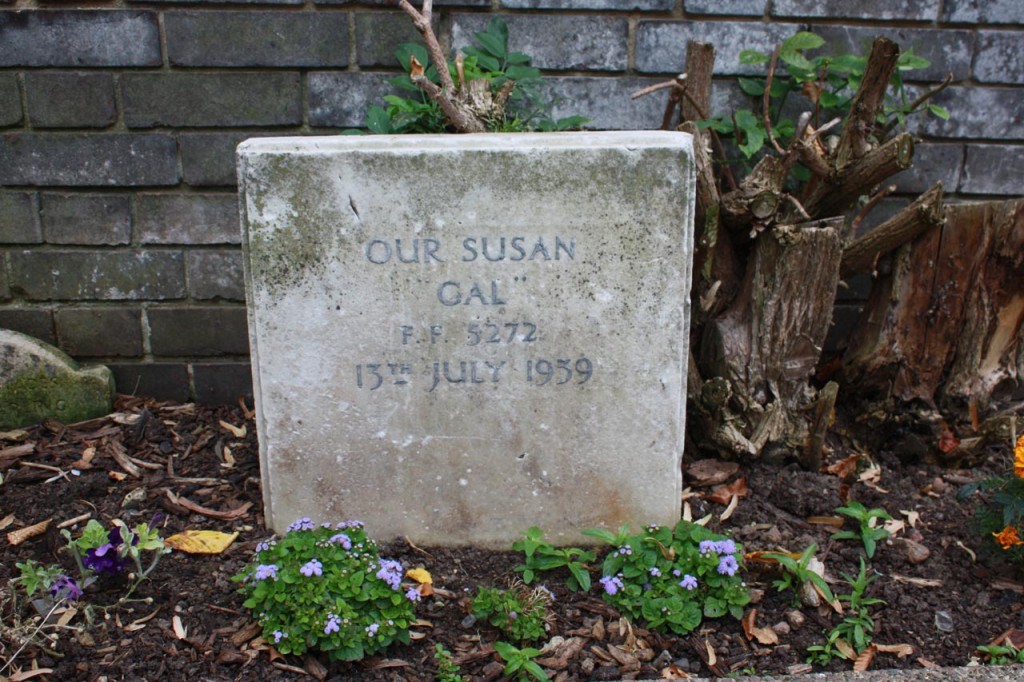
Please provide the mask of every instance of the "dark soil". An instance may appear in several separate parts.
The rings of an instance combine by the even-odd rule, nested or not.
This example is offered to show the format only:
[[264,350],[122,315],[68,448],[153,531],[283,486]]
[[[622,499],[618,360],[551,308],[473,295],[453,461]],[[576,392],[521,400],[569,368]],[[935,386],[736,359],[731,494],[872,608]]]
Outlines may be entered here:
[[[508,586],[520,556],[472,549],[416,548],[403,541],[383,545],[382,555],[400,559],[406,567],[424,566],[447,597],[425,598],[418,607],[420,640],[389,649],[386,656],[349,664],[279,656],[261,638],[230,579],[244,567],[257,543],[269,534],[264,530],[255,426],[242,407],[205,408],[121,398],[118,415],[69,428],[50,422],[29,430],[26,438],[0,440],[0,585],[5,591],[0,623],[0,669],[0,677],[36,666],[54,671],[35,680],[204,680],[381,679],[429,680],[435,678],[434,644],[447,646],[472,679],[497,679],[503,669],[490,645],[499,637],[494,628],[467,620],[466,597],[478,586]],[[712,513],[711,527],[742,541],[745,551],[774,550],[798,552],[815,542],[837,594],[850,592],[842,574],[855,575],[864,552],[859,543],[830,541],[832,527],[815,522],[850,498],[906,519],[902,511],[918,513],[917,523],[880,545],[870,567],[877,576],[868,593],[886,602],[874,612],[879,644],[912,646],[911,654],[877,653],[870,669],[965,665],[976,650],[1012,628],[1024,629],[1022,589],[1013,570],[1001,563],[972,523],[973,500],[957,501],[959,487],[990,471],[952,471],[904,463],[883,450],[870,458],[882,468],[876,481],[844,483],[835,475],[759,465],[740,470],[750,490],[725,523],[719,520],[726,508],[703,497],[708,487],[686,500],[695,520]],[[747,582],[755,590],[756,626],[775,629],[779,643],[763,645],[745,635],[741,623],[730,618],[708,621],[687,638],[658,634],[626,622],[598,596],[599,585],[588,595],[568,592],[558,572],[544,577],[556,596],[550,648],[540,657],[552,679],[573,680],[725,675],[741,671],[774,674],[805,671],[806,647],[819,643],[840,618],[826,608],[795,607],[793,592],[775,592],[771,567],[747,558]],[[32,615],[22,599],[14,610],[10,598],[16,563],[29,559],[74,568],[56,526],[85,514],[105,522],[118,517],[132,524],[155,519],[165,537],[189,528],[240,532],[237,541],[221,555],[168,554],[134,596],[148,600],[93,613],[91,624],[82,609],[53,646],[22,645]],[[6,534],[51,518],[47,532],[11,546]],[[117,583],[86,595],[88,604],[112,604],[124,590]],[[931,553],[921,563],[911,563],[909,539]],[[1007,465],[1008,447],[992,456],[993,465]],[[830,464],[854,451],[836,444]],[[852,662],[836,660],[825,670],[849,670]],[[10,449],[27,442],[35,445],[26,455]],[[247,429],[241,438],[220,422]],[[215,518],[208,513],[236,514],[234,521]],[[130,460],[113,457],[121,444]],[[938,620],[952,622],[948,632],[937,627]],[[94,447],[91,464],[80,461]],[[77,467],[81,475],[59,475]]]

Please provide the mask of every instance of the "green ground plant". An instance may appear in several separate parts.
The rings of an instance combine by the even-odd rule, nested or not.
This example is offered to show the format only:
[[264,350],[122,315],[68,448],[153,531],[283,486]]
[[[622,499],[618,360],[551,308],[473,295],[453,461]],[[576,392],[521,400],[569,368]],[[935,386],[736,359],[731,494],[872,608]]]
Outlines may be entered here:
[[523,681],[527,680],[531,677],[540,682],[546,682],[549,678],[539,664],[532,660],[541,654],[540,650],[533,648],[524,648],[520,649],[506,642],[496,641],[493,648],[506,663],[503,674],[510,677],[514,675],[516,680]]
[[532,589],[521,583],[511,585],[508,590],[486,587],[480,587],[471,602],[471,609],[474,616],[489,623],[500,630],[507,638],[520,643],[536,641],[546,637],[549,618],[548,606],[551,601],[551,594],[546,588],[538,587]]
[[461,674],[461,669],[454,661],[451,652],[446,649],[442,643],[436,643],[434,657],[437,667],[437,674],[436,678],[437,682],[468,682],[468,678]]
[[861,557],[858,575],[854,577],[844,574],[844,578],[853,590],[849,595],[839,595],[838,599],[846,605],[848,614],[828,633],[824,644],[808,647],[808,663],[827,665],[836,657],[846,659],[854,658],[869,647],[875,632],[875,623],[869,607],[886,604],[883,600],[866,596],[866,589],[877,577],[869,574],[864,561]]
[[[830,602],[836,601],[834,595],[822,576],[810,569],[810,564],[817,551],[817,545],[813,543],[806,548],[798,559],[783,553],[765,553],[764,557],[778,562],[783,568],[782,578],[773,581],[773,586],[780,592],[791,589],[798,595],[802,586],[809,582]],[[799,602],[799,596],[794,596],[795,601]]]
[[986,663],[990,665],[1010,665],[1018,663],[1024,663],[1024,649],[1018,649],[1009,643],[999,645],[988,645],[975,647],[977,651],[983,654],[987,657]]
[[301,655],[311,648],[321,651],[334,660],[356,660],[383,650],[396,641],[408,644],[410,640],[409,628],[415,617],[414,604],[421,596],[413,586],[403,592],[401,565],[396,561],[380,558],[376,544],[366,534],[361,521],[316,525],[307,517],[292,524],[282,539],[260,542],[253,560],[234,580],[241,583],[240,591],[245,597],[244,606],[252,611],[265,636],[281,653]]
[[1024,568],[1024,543],[1019,534],[1024,531],[1024,436],[1020,436],[1015,442],[1013,451],[1014,455],[1013,471],[967,484],[958,493],[959,499],[963,500],[975,493],[981,493],[981,499],[977,509],[976,518],[980,533],[988,540],[990,545],[997,546],[1017,565]]
[[844,506],[836,508],[836,512],[852,519],[858,523],[857,531],[842,530],[833,534],[831,538],[839,540],[861,540],[868,558],[873,558],[879,541],[889,537],[890,533],[883,527],[878,526],[878,519],[889,520],[893,518],[882,508],[867,509],[863,504],[852,499]]
[[524,583],[531,584],[539,573],[565,568],[571,573],[566,585],[570,590],[588,592],[591,586],[591,580],[589,564],[596,560],[596,554],[592,551],[586,551],[579,548],[556,548],[544,540],[544,532],[535,526],[528,529],[524,534],[524,539],[513,543],[512,548],[516,551],[524,552],[525,562],[514,569],[521,573]]

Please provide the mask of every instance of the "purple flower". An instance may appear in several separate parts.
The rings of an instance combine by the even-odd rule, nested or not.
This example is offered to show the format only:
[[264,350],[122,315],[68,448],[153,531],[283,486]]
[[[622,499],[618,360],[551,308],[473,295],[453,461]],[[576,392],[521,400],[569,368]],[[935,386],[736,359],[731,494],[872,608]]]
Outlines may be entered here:
[[661,577],[661,573],[660,569],[656,567],[652,567],[649,572],[651,576],[656,577]]
[[297,520],[288,526],[287,531],[289,532],[296,531],[313,530],[315,526],[309,517],[304,517]]
[[387,559],[379,559],[379,571],[376,573],[376,577],[384,581],[394,590],[399,590],[402,576],[402,567],[400,563],[396,561]]
[[420,601],[421,597],[419,590],[412,586],[405,594],[406,598],[413,602],[417,602]]
[[366,627],[365,630],[368,636],[372,637],[376,635],[380,627],[378,623],[373,623]]
[[630,545],[625,545],[620,547],[618,551],[620,555],[633,555],[632,549]]
[[614,595],[624,587],[622,580],[617,576],[605,576],[599,580],[608,595]]
[[700,554],[705,555],[711,552],[716,552],[718,547],[716,542],[710,540],[700,541],[699,546]]
[[73,601],[77,600],[83,596],[83,591],[78,585],[75,580],[65,575],[58,575],[51,584],[50,589],[51,596],[55,598],[66,598]]
[[675,577],[679,577],[683,575],[681,570],[679,569],[674,569],[672,572]]
[[266,540],[262,541],[256,546],[255,551],[258,553],[269,550],[273,545],[270,538]]
[[277,576],[278,566],[275,564],[264,565],[262,564],[257,566],[252,576],[254,580],[259,581],[269,578],[276,580]]
[[717,552],[720,554],[733,554],[738,550],[734,541],[730,539],[725,539],[727,540],[720,541],[717,546]]
[[327,635],[340,631],[340,620],[334,613],[329,613],[327,622],[324,629],[324,634]]
[[[126,558],[119,556],[119,548],[123,543],[120,528],[115,528],[108,533],[109,542],[100,546],[86,551],[86,555],[83,559],[83,565],[101,575],[115,575],[124,571],[127,566]],[[136,537],[132,544],[138,542]]]
[[364,525],[363,521],[353,520],[349,521],[343,521],[338,523],[335,528],[339,530],[350,529],[361,529]]
[[321,576],[323,572],[322,569],[322,563],[318,560],[314,558],[302,567],[301,566],[300,571],[304,576],[310,577],[314,575]]
[[691,591],[697,588],[698,585],[697,580],[693,575],[686,574],[680,582],[679,586],[683,588]]
[[339,533],[332,536],[329,540],[329,542],[334,543],[340,543],[345,550],[350,550],[352,546],[351,540],[349,536],[343,533]]
[[274,641],[275,643],[279,643],[282,638],[286,638],[288,637],[287,633],[275,630],[273,633]]
[[726,555],[721,558],[718,565],[717,570],[719,574],[731,576],[735,575],[735,574],[738,569],[738,564],[736,558],[731,555]]

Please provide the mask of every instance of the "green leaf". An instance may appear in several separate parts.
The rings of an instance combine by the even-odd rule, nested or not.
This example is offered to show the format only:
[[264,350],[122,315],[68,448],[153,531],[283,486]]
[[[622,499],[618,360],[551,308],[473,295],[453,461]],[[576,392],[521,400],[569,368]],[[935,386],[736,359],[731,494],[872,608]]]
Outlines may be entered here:
[[411,70],[411,63],[410,56],[415,56],[418,61],[426,67],[430,64],[428,52],[424,46],[416,43],[406,43],[399,46],[394,55],[400,63],[404,71],[408,74]]
[[391,134],[393,130],[390,118],[385,110],[381,106],[373,105],[368,110],[366,125],[371,132],[377,134]]
[[616,544],[616,535],[607,529],[599,528],[592,528],[581,531],[581,534],[588,537],[592,537],[600,540],[608,544]]
[[825,40],[812,32],[800,31],[783,42],[779,53],[814,49],[824,45]]
[[950,120],[950,112],[946,108],[939,105],[929,104],[928,107],[928,111],[933,115],[943,120]]
[[525,661],[523,667],[528,672],[536,679],[540,682],[547,682],[549,679],[540,666],[535,661]]
[[744,153],[747,158],[750,158],[763,148],[766,137],[760,122],[753,113],[747,110],[740,110],[735,113],[735,119],[737,127],[743,132],[745,139],[739,146],[740,150]]
[[765,84],[764,80],[745,78],[742,77],[738,79],[738,83],[741,89],[747,94],[756,97],[764,96]]
[[753,50],[742,50],[739,56],[739,62],[743,65],[757,65],[767,63],[770,61],[770,56],[761,52]]
[[929,60],[913,53],[912,48],[901,53],[897,62],[897,68],[901,71],[907,71],[927,68],[931,63]]
[[520,52],[512,52],[507,55],[506,60],[507,64],[512,65],[528,65],[533,60],[530,56]]
[[568,567],[569,571],[576,580],[581,592],[589,592],[591,585],[591,578],[589,572],[581,565],[577,563],[570,563]]
[[474,36],[482,48],[491,56],[498,60],[502,60],[506,52],[506,45],[502,43],[501,37],[487,32],[477,32]]
[[[799,52],[789,51],[781,51],[779,57],[784,62],[791,67],[813,74],[814,66],[808,59]],[[805,81],[808,73],[802,74]]]

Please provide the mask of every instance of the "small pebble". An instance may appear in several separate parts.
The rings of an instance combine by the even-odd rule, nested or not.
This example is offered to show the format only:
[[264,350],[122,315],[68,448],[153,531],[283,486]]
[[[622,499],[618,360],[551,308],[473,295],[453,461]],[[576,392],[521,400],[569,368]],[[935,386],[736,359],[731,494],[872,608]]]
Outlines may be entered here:
[[472,628],[475,624],[477,620],[474,615],[470,614],[462,620],[461,625],[464,628]]
[[784,616],[786,620],[793,629],[798,629],[803,626],[806,621],[806,617],[801,611],[794,609],[785,612]]
[[761,589],[754,588],[749,590],[750,604],[759,604],[762,600],[764,596],[765,591]]
[[775,624],[770,628],[778,635],[787,635],[791,633],[791,628],[788,623],[783,621]]
[[906,561],[912,564],[920,564],[927,560],[930,556],[930,550],[924,545],[907,538],[901,538],[896,542],[902,551],[903,557]]
[[777,526],[773,526],[767,530],[764,536],[765,541],[772,544],[778,544],[782,542],[782,534]]
[[985,608],[989,606],[991,598],[987,591],[982,591],[977,594],[976,600],[976,606],[981,608]]
[[671,652],[667,650],[663,650],[654,660],[652,664],[656,669],[662,669],[668,666],[672,663],[672,656]]

